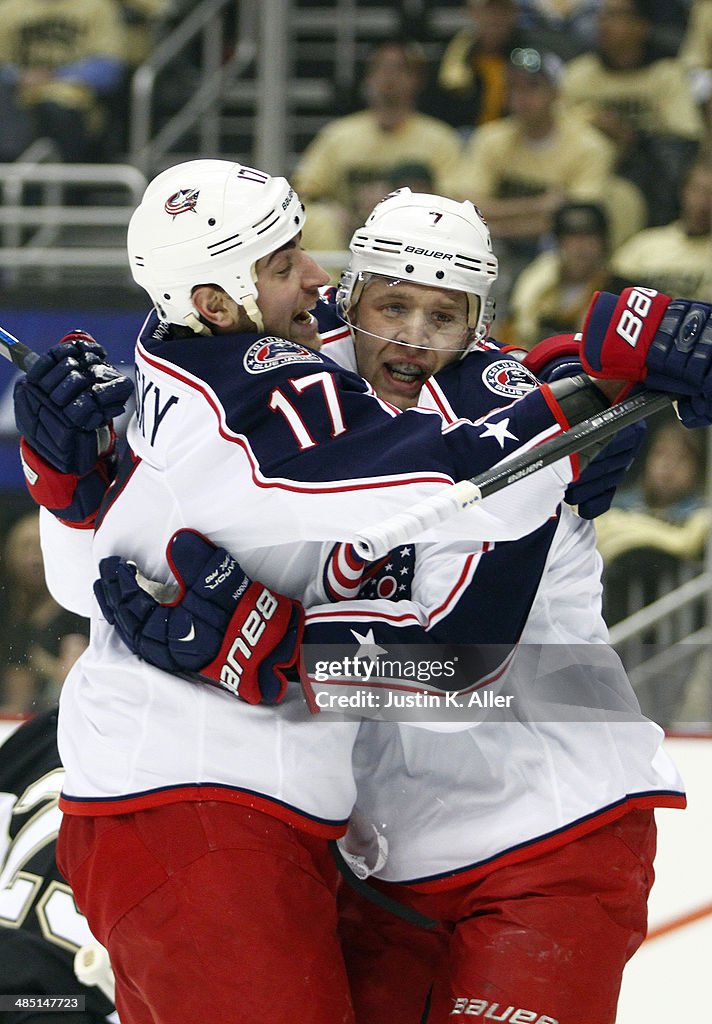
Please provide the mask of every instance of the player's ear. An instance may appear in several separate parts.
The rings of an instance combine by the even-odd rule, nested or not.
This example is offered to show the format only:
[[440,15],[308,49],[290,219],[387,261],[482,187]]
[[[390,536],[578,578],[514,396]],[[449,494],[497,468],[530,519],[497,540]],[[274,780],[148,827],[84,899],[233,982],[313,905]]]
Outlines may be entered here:
[[242,306],[238,305],[222,288],[214,284],[195,286],[191,294],[194,307],[201,321],[209,325],[214,332],[254,331],[257,327],[250,319]]
[[224,290],[213,284],[207,284],[196,287],[192,293],[192,302],[201,319],[219,329],[228,329],[235,326],[235,315],[228,295]]

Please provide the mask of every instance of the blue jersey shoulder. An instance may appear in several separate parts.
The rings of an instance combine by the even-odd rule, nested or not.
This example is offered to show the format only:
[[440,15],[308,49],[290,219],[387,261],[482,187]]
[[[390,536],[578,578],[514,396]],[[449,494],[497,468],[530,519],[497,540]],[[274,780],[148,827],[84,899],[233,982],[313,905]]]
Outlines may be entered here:
[[447,366],[436,375],[435,379],[458,416],[475,420],[493,409],[506,405],[523,397],[538,386],[537,378],[517,360],[497,350],[488,348],[474,350],[460,360]]

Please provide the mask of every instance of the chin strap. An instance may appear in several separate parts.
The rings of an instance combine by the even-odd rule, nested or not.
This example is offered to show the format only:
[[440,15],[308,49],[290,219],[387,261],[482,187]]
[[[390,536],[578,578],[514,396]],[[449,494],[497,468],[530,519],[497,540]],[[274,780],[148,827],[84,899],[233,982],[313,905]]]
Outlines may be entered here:
[[260,332],[264,332],[265,328],[261,312],[253,295],[248,294],[240,298],[239,303],[242,307],[249,318],[255,325]]
[[184,321],[193,333],[203,336],[211,336],[212,334],[210,329],[199,317],[197,313],[191,312],[184,317]]

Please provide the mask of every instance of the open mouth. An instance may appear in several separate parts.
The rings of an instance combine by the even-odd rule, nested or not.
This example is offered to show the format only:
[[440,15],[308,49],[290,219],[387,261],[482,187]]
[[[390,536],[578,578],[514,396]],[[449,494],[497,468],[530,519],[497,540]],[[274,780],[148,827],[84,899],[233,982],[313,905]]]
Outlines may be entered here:
[[293,322],[300,325],[310,326],[316,320],[308,310],[302,310],[292,318]]
[[393,380],[406,385],[412,385],[421,384],[428,378],[429,374],[426,370],[417,364],[405,362],[398,363],[385,363],[385,368]]

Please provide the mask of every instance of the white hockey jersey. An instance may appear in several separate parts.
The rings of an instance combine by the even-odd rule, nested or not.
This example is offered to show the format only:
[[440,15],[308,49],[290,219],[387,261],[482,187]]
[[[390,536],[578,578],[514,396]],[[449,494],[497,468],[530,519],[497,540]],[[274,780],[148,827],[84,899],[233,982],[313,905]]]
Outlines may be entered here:
[[[357,865],[377,865],[376,878],[410,884],[427,891],[475,879],[502,864],[528,859],[595,828],[635,807],[685,807],[684,785],[671,759],[662,748],[663,731],[644,717],[619,658],[607,644],[608,634],[601,612],[601,562],[592,525],[563,505],[558,515],[518,541],[468,549],[464,543],[417,545],[405,599],[392,601],[389,615],[383,601],[342,600],[329,611],[311,608],[307,623],[329,623],[331,639],[343,641],[352,621],[370,625],[374,644],[418,643],[424,620],[428,638],[437,643],[483,644],[502,660],[503,672],[474,681],[476,693],[513,697],[505,710],[463,710],[450,728],[423,721],[431,711],[399,712],[403,721],[364,721],[353,752],[358,794],[348,833],[340,845]],[[459,415],[478,415],[491,390],[505,396],[532,385],[494,351],[494,364],[476,356],[448,368],[424,386],[420,403],[439,410],[448,423]],[[343,365],[356,368],[353,344],[342,338],[325,349]],[[361,587],[357,596],[373,595],[389,574],[381,570],[378,580]],[[469,717],[477,723],[467,730],[460,724]],[[419,624],[412,609],[422,609]]]
[[[350,754],[358,723],[310,716],[298,689],[277,708],[248,706],[217,690],[168,675],[133,656],[87,598],[99,559],[112,553],[135,559],[147,575],[166,580],[165,546],[176,529],[192,527],[229,549],[252,577],[309,605],[319,600],[319,565],[325,541],[350,540],[356,530],[438,490],[443,484],[486,468],[505,453],[491,427],[505,417],[511,426],[509,448],[550,437],[566,425],[555,405],[539,392],[482,422],[445,424],[440,416],[423,410],[400,414],[374,397],[366,383],[315,352],[274,338],[243,336],[169,338],[166,325],[149,320],[137,349],[137,412],[127,433],[131,450],[109,495],[88,557],[82,535],[68,545],[56,539],[67,530],[43,516],[43,542],[52,592],[63,605],[92,615],[91,643],[70,674],[61,696],[59,743],[66,776],[61,805],[65,812],[79,814],[117,813],[177,800],[216,799],[247,803],[324,836],[343,833],[355,794]],[[572,475],[567,460],[544,471],[452,520],[439,534],[472,543],[515,537],[546,522]]]
[[[410,884],[426,892],[477,879],[500,865],[529,859],[571,840],[636,807],[685,807],[683,784],[672,761],[662,748],[663,730],[643,716],[621,663],[607,643],[607,634],[600,611],[600,561],[591,524],[563,508],[539,585],[503,688],[514,697],[509,709],[482,716],[469,730],[445,734],[417,728],[407,723],[363,722],[353,754],[359,796],[343,849],[368,864],[374,865],[387,845],[387,858],[375,873],[381,879]],[[469,633],[472,642],[487,632],[486,624],[472,618]],[[542,685],[545,695],[541,703],[532,702]],[[420,597],[416,572],[412,597]],[[506,577],[513,592],[517,582],[513,574]],[[504,602],[497,612],[506,619],[507,608]],[[471,586],[479,588],[476,571]],[[468,607],[467,593],[459,599]]]

